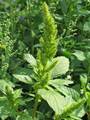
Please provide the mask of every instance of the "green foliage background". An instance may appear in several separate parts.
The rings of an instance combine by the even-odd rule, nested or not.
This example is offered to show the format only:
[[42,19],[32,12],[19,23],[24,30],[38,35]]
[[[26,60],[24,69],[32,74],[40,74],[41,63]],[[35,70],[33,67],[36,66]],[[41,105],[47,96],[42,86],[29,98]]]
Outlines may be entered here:
[[90,0],[0,0],[0,116],[1,120],[80,120],[84,119],[90,120]]

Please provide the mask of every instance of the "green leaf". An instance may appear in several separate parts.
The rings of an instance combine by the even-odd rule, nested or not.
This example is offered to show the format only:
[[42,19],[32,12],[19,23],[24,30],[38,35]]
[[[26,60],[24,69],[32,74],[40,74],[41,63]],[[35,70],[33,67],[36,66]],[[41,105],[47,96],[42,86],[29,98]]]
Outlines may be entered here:
[[74,89],[69,87],[63,86],[62,87],[61,85],[60,90],[63,94],[67,96],[71,96],[74,100],[76,100],[80,99],[80,95],[79,92],[78,92]]
[[80,98],[80,94],[75,90],[71,88],[64,86],[58,86],[54,85],[53,87],[54,87],[61,93],[66,96],[69,96],[75,100],[81,99]]
[[27,75],[20,75],[14,74],[13,76],[20,81],[25,83],[28,84],[32,84],[32,79]]
[[86,59],[83,51],[77,50],[76,50],[74,54],[73,52],[74,57],[75,55],[77,59],[81,61],[84,61]]
[[68,86],[69,84],[73,84],[73,81],[61,79],[53,79],[55,80],[51,80],[50,79],[49,84],[54,86],[55,85],[59,86],[66,85]]
[[17,67],[15,72],[13,74],[26,75],[31,75],[33,71],[31,70],[33,69],[21,67]]
[[57,57],[52,60],[56,61],[57,59],[57,63],[55,67],[53,68],[52,73],[52,77],[56,77],[64,74],[69,70],[69,59],[63,56],[59,57]]
[[74,111],[71,115],[72,116],[73,115],[74,116],[78,116],[76,117],[82,118],[85,114],[86,113],[85,109],[83,105],[80,106],[75,110]]
[[87,82],[87,75],[85,74],[81,75],[80,76],[81,87],[83,90],[86,86]]
[[90,92],[86,92],[87,102],[88,106],[90,107]]
[[9,110],[8,112],[7,108],[8,110],[7,101],[6,97],[0,97],[0,116],[2,119],[3,120],[7,118],[9,114]]
[[2,91],[5,95],[6,91],[6,87],[8,86],[9,87],[14,87],[12,83],[10,81],[0,80],[0,91]]
[[68,116],[76,110],[81,106],[83,106],[86,101],[84,98],[83,99],[79,99],[78,102],[72,102],[71,104],[67,104],[67,106],[65,106],[65,107],[62,114],[59,116],[62,118],[64,118]]
[[18,89],[14,91],[14,97],[13,95],[14,99],[20,98],[18,97],[21,97],[22,90],[20,89]]
[[55,88],[61,93],[66,96],[71,96],[74,100],[78,100],[80,97],[79,93],[74,89],[67,87],[68,85],[73,83],[73,81],[68,80],[64,80],[60,79],[62,80],[58,79],[53,79],[55,80],[51,80],[50,79],[49,84]]
[[36,59],[30,54],[26,54],[25,53],[24,58],[31,66],[36,66]]
[[87,90],[89,90],[90,92],[90,83],[88,83],[87,86]]
[[85,23],[83,29],[85,31],[90,32],[90,22],[88,21],[86,22]]
[[64,106],[68,104],[69,101],[69,103],[73,100],[69,97],[67,97],[67,98],[61,95],[57,92],[53,90],[51,90],[39,89],[38,93],[46,102],[47,100],[47,102],[52,109],[53,109],[56,114],[61,114],[63,111]]
[[26,110],[23,110],[25,111],[21,113],[21,114],[17,116],[16,120],[32,120],[32,118]]
[[[82,119],[78,117],[73,115],[72,117],[72,114],[68,120],[82,120]],[[66,120],[67,120],[67,119],[66,118]]]

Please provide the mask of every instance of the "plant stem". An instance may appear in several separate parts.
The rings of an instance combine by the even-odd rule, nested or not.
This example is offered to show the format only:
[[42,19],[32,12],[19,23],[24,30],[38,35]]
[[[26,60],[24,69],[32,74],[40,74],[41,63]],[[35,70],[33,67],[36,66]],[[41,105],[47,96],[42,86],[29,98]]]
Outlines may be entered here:
[[38,104],[38,95],[36,93],[36,97],[34,106],[33,113],[33,117],[32,115],[33,120],[35,120],[37,110]]

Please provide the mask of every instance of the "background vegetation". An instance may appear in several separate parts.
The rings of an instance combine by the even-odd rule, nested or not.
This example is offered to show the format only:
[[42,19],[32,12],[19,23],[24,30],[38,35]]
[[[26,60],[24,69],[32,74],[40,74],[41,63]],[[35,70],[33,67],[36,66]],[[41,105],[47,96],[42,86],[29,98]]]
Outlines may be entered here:
[[0,119],[3,120],[90,120],[90,0],[0,0]]

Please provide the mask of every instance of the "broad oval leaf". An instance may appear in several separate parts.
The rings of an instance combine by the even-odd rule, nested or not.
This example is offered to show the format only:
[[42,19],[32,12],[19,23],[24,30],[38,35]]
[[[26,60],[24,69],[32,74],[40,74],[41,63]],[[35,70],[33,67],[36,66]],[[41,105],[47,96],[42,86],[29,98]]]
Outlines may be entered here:
[[80,97],[79,93],[74,89],[67,87],[68,85],[73,83],[73,81],[65,80],[60,79],[62,80],[59,79],[56,79],[54,80],[50,80],[49,83],[50,85],[57,89],[57,91],[58,91],[64,95],[65,96],[69,96],[73,98],[74,100],[78,100]]
[[59,86],[61,87],[57,86],[54,86],[59,92],[66,96],[68,96],[72,97],[72,99],[76,100],[80,99],[80,94],[74,89],[70,88],[66,86]]
[[63,56],[59,57],[54,58],[55,62],[57,59],[57,63],[55,67],[53,68],[52,73],[52,77],[56,77],[64,74],[69,70],[69,59]]
[[71,103],[72,99],[69,97],[65,97],[61,95],[57,92],[53,90],[39,89],[38,93],[46,102],[47,100],[47,102],[52,109],[53,109],[56,114],[61,114],[63,111],[63,109],[65,106],[66,105],[70,103]]
[[20,75],[14,74],[13,76],[20,81],[25,83],[28,84],[32,84],[32,79],[27,75]]
[[77,50],[72,54],[78,59],[78,60],[83,61],[86,59],[83,51]]

